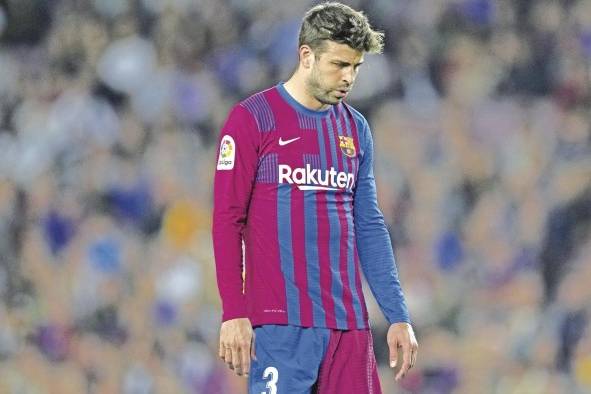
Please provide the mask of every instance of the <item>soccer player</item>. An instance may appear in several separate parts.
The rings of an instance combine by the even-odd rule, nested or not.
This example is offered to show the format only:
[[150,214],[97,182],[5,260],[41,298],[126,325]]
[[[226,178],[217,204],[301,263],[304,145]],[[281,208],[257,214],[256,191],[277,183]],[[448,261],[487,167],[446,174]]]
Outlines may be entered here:
[[219,355],[238,375],[248,376],[249,393],[264,394],[326,393],[381,393],[360,276],[362,271],[381,310],[390,324],[387,336],[391,365],[396,366],[401,347],[401,367],[395,379],[401,379],[416,362],[417,344],[399,281],[390,238],[377,202],[373,168],[372,137],[368,123],[360,113],[343,101],[352,87],[365,53],[380,53],[383,47],[383,34],[373,30],[363,14],[343,4],[328,2],[311,8],[304,16],[299,36],[299,65],[288,81],[253,95],[233,107],[222,129],[214,186],[213,236],[217,281],[223,307]]

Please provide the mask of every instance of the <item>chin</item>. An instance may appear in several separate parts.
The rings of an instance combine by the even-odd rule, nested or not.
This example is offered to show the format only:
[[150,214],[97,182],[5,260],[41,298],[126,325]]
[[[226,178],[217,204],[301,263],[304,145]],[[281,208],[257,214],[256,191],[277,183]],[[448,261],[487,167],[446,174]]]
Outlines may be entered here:
[[340,103],[343,99],[344,98],[336,97],[328,97],[330,98],[326,98],[325,103],[327,104],[334,105]]
[[318,98],[319,97],[315,98],[321,103],[324,105],[335,105],[341,102],[341,99],[339,98],[334,98],[326,97]]

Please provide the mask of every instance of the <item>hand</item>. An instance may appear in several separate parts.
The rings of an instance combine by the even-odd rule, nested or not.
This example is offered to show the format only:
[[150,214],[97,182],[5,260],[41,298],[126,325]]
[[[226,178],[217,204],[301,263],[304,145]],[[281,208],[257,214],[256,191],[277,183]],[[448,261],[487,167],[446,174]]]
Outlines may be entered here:
[[415,365],[418,351],[418,344],[413,330],[411,325],[407,323],[395,323],[390,326],[387,335],[387,341],[390,353],[390,367],[395,368],[397,364],[398,352],[398,348],[402,348],[402,365],[398,373],[395,378],[396,382],[404,377],[410,368],[411,368]]
[[221,326],[220,333],[219,355],[222,360],[224,360],[230,369],[234,370],[237,375],[248,377],[250,370],[250,363],[251,357],[256,360],[254,343],[255,339],[255,335],[250,322],[248,318],[238,318],[223,322]]

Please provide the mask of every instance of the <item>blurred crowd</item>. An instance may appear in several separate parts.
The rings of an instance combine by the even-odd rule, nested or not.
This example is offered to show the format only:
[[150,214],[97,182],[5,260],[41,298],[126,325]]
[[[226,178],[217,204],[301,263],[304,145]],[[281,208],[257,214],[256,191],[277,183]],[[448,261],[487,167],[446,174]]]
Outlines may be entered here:
[[[246,381],[235,376],[216,358],[220,314],[210,235],[212,188],[217,132],[232,104],[289,77],[297,61],[297,34],[302,15],[315,1],[227,0],[1,0],[0,9],[0,393],[126,393],[244,394]],[[386,323],[371,296],[367,295],[384,393],[536,393],[591,393],[591,114],[591,0],[354,0],[344,2],[365,11],[375,27],[386,32],[386,53],[367,56],[349,101],[366,115],[374,133],[379,200],[391,231],[397,262],[420,346],[418,364],[399,385],[387,365]]]

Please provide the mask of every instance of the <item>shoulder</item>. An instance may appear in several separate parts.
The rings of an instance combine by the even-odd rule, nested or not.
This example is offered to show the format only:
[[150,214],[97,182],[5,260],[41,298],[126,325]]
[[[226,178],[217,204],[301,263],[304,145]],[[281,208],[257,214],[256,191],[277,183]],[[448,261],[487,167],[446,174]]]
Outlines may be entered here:
[[342,103],[344,109],[348,112],[355,122],[360,133],[360,134],[364,134],[369,132],[369,124],[367,120],[363,114],[358,110],[351,105],[345,102]]
[[252,94],[246,98],[234,104],[230,109],[228,115],[228,120],[232,122],[234,120],[243,123],[251,123],[255,125],[257,118],[261,117],[268,101],[265,95],[274,88],[269,88]]
[[236,104],[233,110],[237,110],[248,114],[256,124],[257,127],[260,132],[268,131],[274,127],[274,118],[272,108],[273,95],[276,93],[276,87],[274,86],[267,89],[255,93]]
[[363,114],[361,112],[351,105],[345,102],[341,103],[347,112],[348,111],[358,124],[367,125],[367,121]]
[[371,134],[369,124],[367,120],[363,114],[358,110],[349,104],[344,101],[342,104],[345,111],[348,112],[355,122],[359,137],[360,141],[365,141],[369,138],[371,138]]
[[270,100],[270,97],[277,88],[273,86],[264,90],[256,92],[247,97],[238,103],[237,105],[241,106],[248,109],[249,108],[255,107],[258,105],[269,104]]

